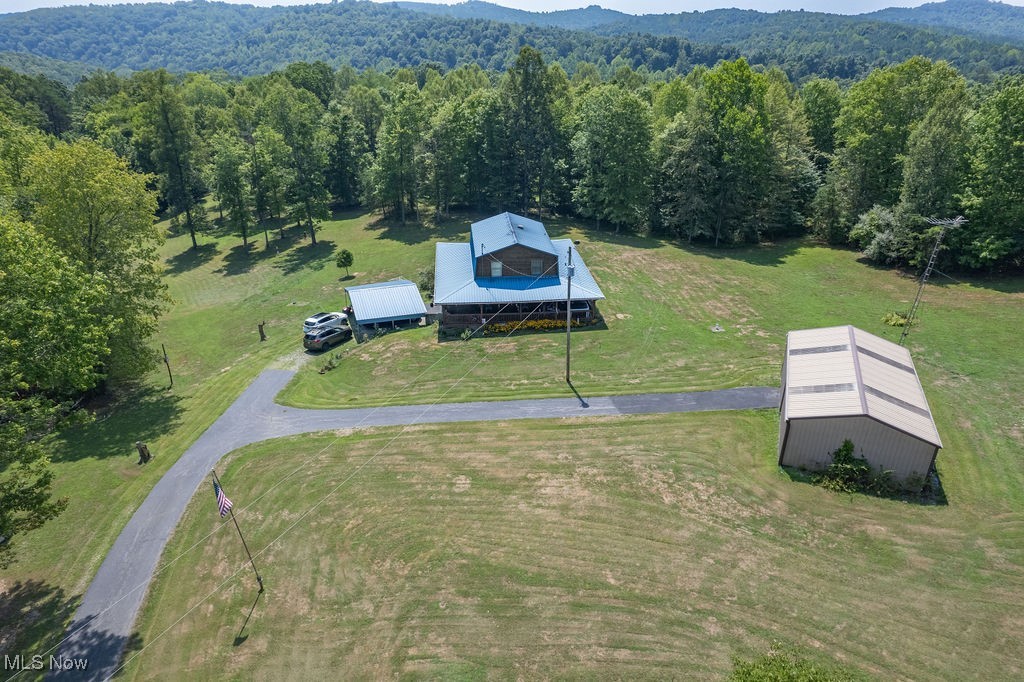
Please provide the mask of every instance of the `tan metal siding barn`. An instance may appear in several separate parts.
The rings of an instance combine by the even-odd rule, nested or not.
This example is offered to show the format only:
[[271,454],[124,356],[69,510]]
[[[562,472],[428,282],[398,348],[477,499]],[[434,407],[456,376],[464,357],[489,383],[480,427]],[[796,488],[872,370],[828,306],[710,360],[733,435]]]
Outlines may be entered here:
[[897,478],[928,474],[941,443],[910,354],[905,348],[850,326],[828,328],[793,331],[788,334],[786,356],[783,366],[779,451],[779,464],[820,470],[829,464],[832,454],[847,438],[854,443],[856,454],[866,458],[875,468],[891,470]]

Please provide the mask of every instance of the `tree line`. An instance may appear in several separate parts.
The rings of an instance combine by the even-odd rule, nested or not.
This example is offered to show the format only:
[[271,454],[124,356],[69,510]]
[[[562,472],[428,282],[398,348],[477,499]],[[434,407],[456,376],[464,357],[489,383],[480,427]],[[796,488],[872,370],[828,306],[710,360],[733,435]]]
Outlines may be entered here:
[[103,387],[107,381],[133,376],[151,366],[154,354],[147,344],[168,301],[156,262],[156,249],[162,238],[155,227],[156,195],[147,187],[151,178],[132,169],[127,161],[88,137],[62,141],[14,121],[0,112],[0,568],[13,560],[14,539],[60,513],[67,501],[51,499],[52,472],[42,439],[57,428],[85,417],[77,408],[85,396]]
[[797,88],[780,69],[757,68],[740,59],[699,68],[665,82],[624,66],[606,79],[595,65],[581,64],[571,77],[528,45],[505,73],[487,72],[472,64],[447,71],[434,63],[382,72],[299,62],[271,74],[238,80],[201,73],[177,78],[160,69],[123,78],[103,73],[83,80],[71,94],[74,133],[97,140],[136,168],[157,177],[161,204],[192,235],[208,226],[198,203],[208,192],[219,202],[224,224],[246,242],[277,218],[305,226],[311,239],[331,208],[365,206],[402,221],[464,209],[577,215],[609,229],[646,232],[717,245],[768,241],[809,231],[832,244],[855,244],[879,262],[915,266],[935,237],[922,218],[965,215],[970,223],[950,239],[942,262],[965,269],[1018,267],[1024,254],[1020,208],[1024,188],[1022,78],[1008,78],[988,86],[972,85],[951,65],[918,57],[877,70],[845,89],[831,79],[812,79]]

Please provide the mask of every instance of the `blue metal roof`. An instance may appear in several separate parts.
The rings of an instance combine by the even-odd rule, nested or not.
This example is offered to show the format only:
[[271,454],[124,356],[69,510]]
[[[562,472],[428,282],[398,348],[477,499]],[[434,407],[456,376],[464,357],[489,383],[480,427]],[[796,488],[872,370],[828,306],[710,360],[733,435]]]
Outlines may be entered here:
[[545,228],[542,223],[514,214],[506,212],[475,223],[471,225],[471,239],[473,259],[517,244],[556,256],[556,252]]
[[568,248],[573,248],[574,273],[571,290],[572,300],[601,300],[605,297],[570,239],[550,241],[558,258],[559,272],[558,277],[518,277],[474,278],[473,255],[470,243],[436,243],[434,304],[449,304],[529,303],[547,301],[564,301],[566,297],[567,275],[566,260]]
[[426,308],[416,284],[403,278],[386,282],[355,286],[344,288],[350,298],[354,316],[359,324],[366,324],[413,319],[426,315]]

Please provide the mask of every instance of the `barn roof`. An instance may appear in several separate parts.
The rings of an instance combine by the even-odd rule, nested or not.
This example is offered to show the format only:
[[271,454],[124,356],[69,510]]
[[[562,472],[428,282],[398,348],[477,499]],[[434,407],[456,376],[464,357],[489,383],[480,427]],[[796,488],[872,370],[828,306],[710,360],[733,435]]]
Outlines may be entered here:
[[545,253],[556,255],[556,250],[543,224],[516,214],[506,212],[475,223],[471,224],[471,239],[473,259],[518,244]]
[[366,324],[413,319],[426,315],[426,309],[416,284],[403,278],[386,282],[348,287],[344,288],[349,296],[356,320],[361,324]]
[[570,239],[550,241],[558,258],[558,276],[536,277],[474,277],[474,271],[471,244],[438,242],[436,246],[434,304],[458,304],[523,303],[550,301],[564,301],[566,297],[567,275],[566,257],[569,248],[573,249],[574,272],[571,291],[573,301],[605,299],[604,295]]
[[901,346],[851,326],[846,326],[792,331],[788,333],[785,366],[783,415],[787,419],[866,415],[938,447],[942,446],[931,412],[909,351]]

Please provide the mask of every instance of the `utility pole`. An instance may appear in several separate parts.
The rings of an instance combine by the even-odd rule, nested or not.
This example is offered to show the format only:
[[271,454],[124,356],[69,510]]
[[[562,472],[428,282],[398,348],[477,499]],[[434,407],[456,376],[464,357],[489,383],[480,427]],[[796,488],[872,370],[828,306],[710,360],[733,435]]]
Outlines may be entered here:
[[[565,379],[567,383],[571,385],[570,376],[571,319],[571,288],[572,278],[574,274],[574,266],[572,263],[572,258],[573,248],[571,242],[568,248],[567,267],[567,297],[566,302],[567,306],[566,317],[566,364]],[[579,243],[578,241],[573,243]]]
[[169,360],[166,350],[165,345],[162,343],[161,345],[163,353],[163,360],[166,366],[169,379],[170,383],[170,388],[173,388],[173,378],[170,367]]
[[930,224],[942,227],[935,244],[924,272],[921,278],[918,290],[913,304],[903,328],[899,343],[902,346],[914,320],[921,301],[924,287],[929,280],[943,240],[947,230],[951,227],[958,227],[968,221],[962,216],[952,219],[925,219]]

